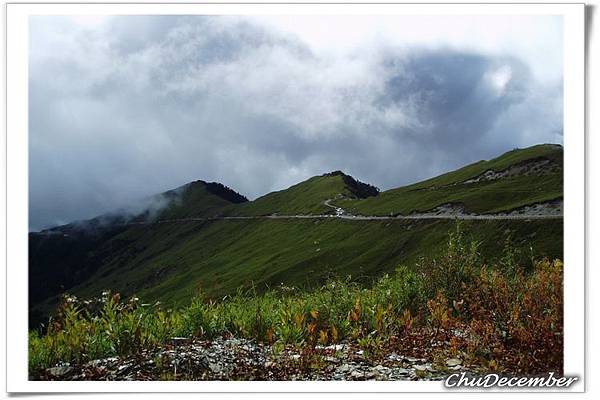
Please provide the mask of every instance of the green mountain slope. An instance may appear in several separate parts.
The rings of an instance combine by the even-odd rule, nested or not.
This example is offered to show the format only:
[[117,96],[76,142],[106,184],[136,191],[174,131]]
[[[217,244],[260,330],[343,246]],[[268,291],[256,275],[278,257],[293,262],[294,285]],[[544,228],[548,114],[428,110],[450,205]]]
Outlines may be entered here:
[[[132,241],[139,250],[134,255],[124,246],[121,254],[99,270],[92,278],[76,288],[75,292],[86,297],[94,296],[104,289],[112,288],[130,295],[135,293],[148,300],[174,301],[185,303],[199,288],[214,298],[235,292],[238,287],[254,287],[259,291],[273,285],[304,286],[317,286],[332,275],[343,276],[351,275],[363,280],[393,271],[399,264],[416,262],[422,255],[433,255],[445,246],[445,240],[449,231],[455,228],[454,221],[344,221],[323,219],[300,221],[214,221],[197,224],[191,222],[185,226],[164,225],[158,228],[138,227],[116,237],[114,241]],[[472,238],[483,241],[482,251],[488,258],[495,258],[508,235],[514,237],[516,245],[525,248],[533,245],[536,254],[555,258],[563,255],[555,240],[562,235],[562,221],[557,219],[546,221],[468,221],[463,227]],[[542,229],[545,237],[535,239]]]
[[[351,221],[322,218],[314,220],[270,220],[212,221],[136,226],[111,238],[97,249],[98,254],[111,254],[96,271],[79,285],[70,288],[69,292],[85,298],[97,296],[104,290],[111,289],[128,296],[135,294],[147,301],[159,300],[172,305],[186,304],[191,296],[201,290],[215,299],[233,293],[239,288],[254,288],[258,291],[277,285],[313,287],[322,283],[330,276],[352,276],[356,279],[367,282],[385,272],[390,272],[402,264],[412,265],[423,256],[433,256],[446,247],[447,233],[455,228],[455,222],[450,220],[399,221]],[[516,247],[522,250],[522,261],[526,263],[530,255],[562,258],[562,219],[545,220],[463,221],[463,227],[468,237],[482,242],[481,254],[487,259],[496,259],[500,257],[505,240],[510,237]],[[37,315],[45,315],[56,305],[57,297],[51,297],[36,306]]]
[[239,206],[228,208],[230,215],[259,215],[282,214],[286,215],[307,214],[327,214],[332,212],[332,208],[325,206],[324,201],[342,196],[353,199],[366,198],[378,195],[378,189],[373,186],[363,183],[339,171],[313,177],[283,190],[270,193],[255,200]]
[[177,189],[163,193],[162,196],[170,199],[168,205],[160,211],[156,217],[157,220],[170,219],[179,219],[189,217],[211,217],[221,212],[226,207],[232,205],[236,205],[248,202],[247,198],[234,191],[226,186],[216,182],[206,182],[201,180],[192,182]]
[[[560,146],[544,145],[511,152],[491,161],[484,161],[420,183],[378,194],[376,188],[362,183],[338,171],[315,177],[284,190],[266,195],[251,202],[220,184],[198,181],[161,195],[168,200],[167,206],[153,213],[149,212],[135,216],[132,221],[176,221],[133,225],[107,224],[100,229],[86,230],[84,223],[66,233],[62,226],[49,233],[30,233],[30,320],[33,325],[44,320],[56,304],[59,294],[64,291],[83,297],[97,296],[103,290],[115,290],[127,295],[136,294],[146,301],[159,300],[173,305],[186,304],[196,291],[201,290],[216,299],[239,289],[253,287],[258,291],[280,284],[291,286],[317,286],[332,275],[347,276],[366,282],[403,264],[412,265],[422,257],[433,256],[444,248],[448,232],[455,228],[456,221],[435,219],[413,220],[356,220],[321,217],[306,219],[212,219],[216,216],[320,215],[336,213],[323,202],[329,199],[346,210],[368,215],[411,212],[417,210],[429,210],[441,204],[460,203],[470,212],[489,213],[562,197],[562,150]],[[531,256],[562,258],[563,218],[549,219],[491,220],[470,220],[461,222],[467,235],[480,243],[483,258],[494,259],[501,257],[505,241],[509,239],[520,252],[519,258],[526,264]],[[207,220],[182,220],[190,217],[211,217]]]
[[372,215],[405,215],[415,212],[427,211],[444,204],[454,204],[462,206],[468,212],[483,214],[505,211],[528,205],[562,198],[563,190],[562,146],[554,145],[540,145],[511,151],[489,161],[480,161],[455,171],[411,185],[382,192],[379,196],[362,200],[344,199],[335,202],[335,204],[355,214]]
[[[207,217],[213,215],[228,205],[246,202],[246,198],[221,184],[212,182],[196,181],[178,188],[152,197],[143,201],[148,206],[145,212],[135,212],[133,208],[107,214],[85,221],[79,221],[40,232],[29,233],[29,304],[34,304],[72,288],[92,278],[94,273],[110,262],[116,260],[122,264],[126,258],[126,254],[135,253],[140,250],[140,244],[119,239],[120,235],[124,233],[126,238],[131,226],[127,224],[169,219],[176,219],[191,216]],[[159,242],[151,247],[157,248]]]

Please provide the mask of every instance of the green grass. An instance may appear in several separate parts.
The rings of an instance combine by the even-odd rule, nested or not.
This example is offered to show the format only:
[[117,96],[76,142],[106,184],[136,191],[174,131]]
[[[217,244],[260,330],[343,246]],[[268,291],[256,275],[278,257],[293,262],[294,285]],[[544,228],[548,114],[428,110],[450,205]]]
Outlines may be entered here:
[[541,157],[547,158],[562,165],[563,159],[563,151],[562,146],[551,144],[541,144],[522,149],[515,149],[489,161],[482,160],[459,169],[421,182],[398,189],[397,190],[426,188],[434,186],[442,186],[460,182],[473,178],[483,173],[488,170],[500,171],[505,169],[512,165],[529,159],[533,159]]
[[[562,198],[563,192],[562,159],[562,147],[554,145],[539,145],[524,149],[514,150],[490,161],[481,161],[452,172],[415,184],[382,192],[379,196],[360,200],[346,199],[335,201],[335,204],[353,213],[365,215],[395,215],[430,210],[445,203],[461,203],[468,212],[481,213],[491,213],[509,210],[526,205]],[[493,181],[463,184],[463,181],[476,177],[489,170],[501,171],[514,164],[535,158],[545,158],[560,164],[560,171],[542,176],[521,176]]]
[[225,207],[231,205],[230,202],[210,192],[204,182],[193,182],[180,189],[181,195],[175,195],[175,200],[167,207],[160,211],[156,219],[174,219],[190,217],[211,217],[219,213]]
[[412,190],[385,192],[376,198],[360,200],[341,200],[333,203],[352,213],[366,215],[405,215],[414,212],[424,212],[446,203],[459,203],[464,206],[466,211],[480,214],[493,213],[510,210],[527,205],[562,198],[562,176],[557,174],[543,176],[526,176],[511,178],[488,182],[481,182],[462,185],[445,186],[434,190]]
[[[254,287],[259,291],[282,284],[311,288],[323,284],[328,278],[352,276],[355,281],[367,282],[384,273],[393,271],[397,265],[414,263],[423,255],[435,256],[443,249],[445,236],[453,229],[454,222],[446,220],[408,221],[353,221],[324,219],[295,221],[272,220],[256,221],[217,221],[200,223],[174,224],[135,227],[109,241],[105,246],[117,248],[117,241],[126,243],[118,250],[112,250],[111,257],[96,273],[80,285],[69,290],[80,297],[94,297],[104,290],[111,289],[130,295],[136,294],[150,301],[159,300],[172,305],[185,304],[199,289],[212,298],[220,298],[225,295],[235,293],[238,288]],[[562,228],[562,219],[550,220],[512,221],[465,221],[463,225],[467,236],[486,243],[482,248],[482,255],[489,260],[497,258],[506,239],[511,237],[516,247],[522,250],[526,261],[530,255],[530,247],[536,257],[562,258]],[[56,304],[56,297],[41,305],[46,314]]]
[[332,209],[322,204],[325,200],[334,198],[340,194],[351,195],[341,175],[334,175],[330,176],[325,175],[321,176],[316,176],[298,184],[292,186],[284,190],[273,192],[268,194],[248,203],[228,207],[226,213],[233,215],[270,215],[276,213],[284,215],[305,214],[322,214],[331,213]]
[[[186,305],[175,309],[166,309],[159,305],[144,305],[136,298],[123,302],[119,296],[104,293],[101,299],[90,302],[82,302],[68,295],[44,336],[31,331],[29,338],[29,366],[31,372],[63,362],[81,363],[101,357],[130,355],[160,346],[176,336],[208,339],[224,335],[250,338],[277,345],[289,344],[303,347],[347,341],[364,348],[367,356],[382,355],[391,339],[398,346],[422,346],[431,350],[431,344],[448,338],[456,328],[469,333],[466,340],[456,336],[452,346],[445,346],[443,352],[460,351],[474,362],[502,360],[521,369],[523,361],[532,370],[559,368],[562,358],[555,348],[561,345],[562,327],[555,324],[561,321],[562,263],[536,262],[528,273],[513,258],[518,249],[509,246],[502,252],[510,269],[497,262],[491,272],[479,252],[480,242],[469,242],[460,225],[456,226],[442,239],[445,248],[438,256],[426,258],[408,267],[399,265],[393,273],[381,275],[372,285],[361,285],[348,279],[330,279],[321,286],[308,290],[287,286],[274,287],[261,294],[253,288],[237,290],[233,295],[215,300],[202,291],[187,299]],[[458,300],[466,302],[467,313],[449,308]],[[476,334],[482,327],[488,332],[486,342],[479,342]],[[529,355],[535,350],[538,358],[533,362]],[[481,313],[486,318],[473,325]],[[508,338],[501,334],[502,329],[508,329]],[[402,345],[398,340],[412,340]],[[549,342],[538,342],[538,337]]]

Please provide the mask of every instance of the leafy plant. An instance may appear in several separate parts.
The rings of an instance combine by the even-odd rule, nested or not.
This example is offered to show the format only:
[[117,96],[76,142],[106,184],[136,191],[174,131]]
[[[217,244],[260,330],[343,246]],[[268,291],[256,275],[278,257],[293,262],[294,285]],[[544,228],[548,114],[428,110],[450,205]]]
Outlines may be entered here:
[[[272,345],[274,353],[282,353],[288,345],[302,348],[301,368],[321,368],[322,360],[316,349],[333,343],[346,342],[361,347],[366,357],[381,357],[386,351],[413,352],[417,349],[439,360],[458,355],[492,370],[503,370],[535,373],[562,370],[563,318],[563,263],[544,259],[535,261],[530,271],[508,265],[486,265],[478,255],[479,242],[468,242],[458,226],[449,236],[445,253],[434,259],[421,262],[414,270],[402,265],[394,274],[383,275],[369,287],[361,286],[349,278],[331,280],[321,287],[311,291],[276,288],[261,294],[252,289],[242,290],[217,302],[199,293],[186,308],[166,309],[159,304],[144,305],[134,296],[125,300],[117,293],[105,292],[97,299],[83,301],[73,296],[65,296],[44,334],[32,331],[29,335],[29,369],[35,371],[65,362],[82,363],[102,357],[131,355],[167,344],[174,337],[211,339],[219,336],[252,338]],[[511,249],[502,263],[509,263]]]

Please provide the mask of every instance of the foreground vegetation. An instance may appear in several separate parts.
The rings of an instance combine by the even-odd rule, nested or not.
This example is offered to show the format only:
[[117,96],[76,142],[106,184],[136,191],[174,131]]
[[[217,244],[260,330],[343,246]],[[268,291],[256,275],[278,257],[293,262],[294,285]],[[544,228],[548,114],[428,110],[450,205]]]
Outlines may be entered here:
[[118,294],[104,293],[101,299],[85,301],[66,295],[56,317],[51,319],[43,335],[32,331],[29,338],[29,371],[51,367],[60,362],[81,363],[98,358],[129,355],[165,344],[174,337],[191,337],[207,339],[225,336],[252,338],[272,345],[274,351],[288,345],[307,348],[341,342],[352,343],[362,348],[367,356],[376,358],[390,351],[414,353],[434,359],[438,357],[459,357],[488,370],[527,373],[562,371],[563,324],[562,319],[562,262],[545,260],[531,261],[531,267],[523,268],[518,264],[519,254],[507,243],[501,259],[493,265],[485,265],[479,254],[480,243],[467,241],[459,226],[448,237],[446,251],[434,258],[420,260],[414,268],[400,267],[392,274],[384,275],[369,287],[362,287],[350,279],[330,281],[318,289],[309,291],[283,286],[261,293],[251,290],[239,290],[237,294],[215,301],[198,294],[188,306],[175,310],[162,308],[161,304],[143,304],[135,297],[123,301]]

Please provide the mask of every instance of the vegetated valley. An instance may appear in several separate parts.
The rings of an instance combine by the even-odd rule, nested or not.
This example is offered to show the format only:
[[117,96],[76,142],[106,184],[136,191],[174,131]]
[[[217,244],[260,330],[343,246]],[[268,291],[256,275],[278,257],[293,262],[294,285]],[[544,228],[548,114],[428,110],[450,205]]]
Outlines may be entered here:
[[425,181],[383,192],[340,171],[316,176],[282,191],[270,193],[253,201],[219,183],[198,181],[156,196],[164,207],[135,214],[117,212],[29,234],[29,287],[30,315],[29,362],[31,379],[134,380],[275,380],[441,379],[453,371],[519,373],[562,372],[563,147],[553,144],[513,150],[489,161],[481,161]]

